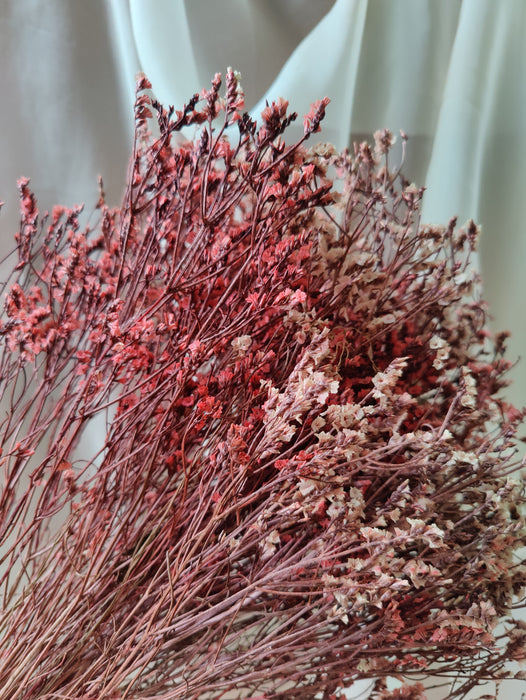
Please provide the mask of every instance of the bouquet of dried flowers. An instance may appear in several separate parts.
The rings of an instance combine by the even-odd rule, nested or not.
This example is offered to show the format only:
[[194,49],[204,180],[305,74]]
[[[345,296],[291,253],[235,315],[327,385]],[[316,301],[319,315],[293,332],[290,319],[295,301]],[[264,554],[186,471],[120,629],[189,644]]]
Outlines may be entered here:
[[[449,695],[458,698],[483,679],[504,676],[506,661],[525,659],[526,625],[511,619],[510,608],[522,591],[525,568],[517,552],[525,540],[523,481],[509,478],[517,467],[514,437],[523,415],[499,397],[509,365],[503,358],[505,335],[490,339],[469,258],[478,236],[476,225],[420,226],[421,191],[389,167],[390,132],[377,133],[375,147],[364,144],[340,154],[327,144],[305,148],[309,135],[318,131],[328,100],[320,100],[304,119],[304,137],[288,146],[282,135],[294,118],[283,99],[264,108],[259,126],[245,112],[237,75],[229,69],[223,98],[220,75],[178,113],[150,99],[147,80],[140,77],[136,103],[137,131],[123,208],[111,210],[102,196],[90,223],[80,225],[80,208],[40,216],[27,180],[20,181],[22,216],[13,275],[6,284],[0,360],[2,474],[0,522],[1,529],[0,698],[20,700],[62,698],[332,698],[353,679],[432,671],[450,677],[465,674]],[[89,456],[77,449],[80,438],[95,426],[100,440]],[[176,132],[198,124],[196,142],[185,141]],[[395,692],[396,697],[422,697],[416,686]],[[153,112],[158,122],[157,137],[147,131]],[[508,625],[497,634],[495,623],[504,616]]]

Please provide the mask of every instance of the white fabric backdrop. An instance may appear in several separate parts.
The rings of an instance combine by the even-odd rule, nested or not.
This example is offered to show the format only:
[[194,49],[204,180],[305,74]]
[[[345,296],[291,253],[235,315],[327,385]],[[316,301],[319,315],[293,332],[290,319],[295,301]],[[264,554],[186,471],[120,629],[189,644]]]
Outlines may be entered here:
[[145,70],[160,101],[179,106],[229,64],[242,71],[248,106],[256,115],[266,100],[284,96],[301,115],[315,99],[328,95],[332,100],[321,137],[342,147],[385,126],[410,135],[407,175],[427,188],[423,220],[444,223],[455,213],[463,223],[471,216],[483,225],[480,265],[496,329],[511,329],[511,357],[525,356],[522,366],[515,368],[509,397],[519,406],[526,404],[526,327],[525,322],[526,264],[526,0],[251,0],[2,0],[0,7],[0,154],[0,199],[7,201],[0,220],[0,248],[9,251],[17,224],[16,178],[29,175],[42,208],[85,201],[88,210],[97,200],[97,175],[102,174],[110,203],[118,204],[123,190],[133,127],[132,105],[136,71]]

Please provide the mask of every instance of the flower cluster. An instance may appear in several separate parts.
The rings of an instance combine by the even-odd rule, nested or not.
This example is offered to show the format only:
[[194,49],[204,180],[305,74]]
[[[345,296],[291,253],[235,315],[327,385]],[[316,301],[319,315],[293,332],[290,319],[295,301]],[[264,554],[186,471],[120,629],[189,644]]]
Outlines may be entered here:
[[[328,99],[312,106],[301,141],[288,145],[283,136],[293,118],[283,100],[265,107],[260,127],[245,113],[237,75],[229,69],[223,98],[220,75],[178,113],[149,99],[147,79],[139,80],[136,106],[137,128],[128,187],[121,209],[109,209],[102,194],[94,217],[82,226],[80,208],[40,216],[26,179],[21,181],[22,215],[13,278],[6,284],[0,360],[2,477],[0,517],[2,606],[0,616],[0,696],[7,698],[219,698],[234,690],[239,698],[331,698],[352,679],[422,672],[426,667],[469,676],[450,698],[526,656],[523,629],[509,618],[512,602],[521,592],[526,570],[517,552],[526,539],[523,482],[510,476],[516,468],[515,435],[523,414],[499,398],[509,364],[503,357],[504,336],[491,340],[469,257],[477,242],[477,226],[420,227],[418,213],[423,192],[386,166],[392,135],[378,132],[375,149],[364,143],[341,155],[324,143],[307,148],[310,135],[318,131]],[[198,135],[193,143],[175,135],[193,124]],[[496,621],[508,616],[508,632],[496,634]],[[158,137],[147,131],[155,113]],[[417,686],[412,690],[398,697],[421,697]]]

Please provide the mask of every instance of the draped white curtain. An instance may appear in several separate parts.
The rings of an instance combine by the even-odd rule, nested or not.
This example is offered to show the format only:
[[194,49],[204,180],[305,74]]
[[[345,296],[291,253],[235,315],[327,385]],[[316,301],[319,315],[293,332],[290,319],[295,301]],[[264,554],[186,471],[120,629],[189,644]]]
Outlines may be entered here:
[[10,249],[17,224],[16,178],[28,175],[42,208],[84,201],[89,209],[97,200],[97,175],[102,174],[110,203],[118,205],[123,189],[133,129],[132,106],[136,71],[145,71],[159,100],[179,106],[229,64],[242,72],[248,107],[256,115],[266,101],[283,95],[300,115],[308,111],[310,103],[327,94],[331,99],[321,138],[342,147],[371,135],[377,128],[403,129],[410,137],[406,173],[413,181],[426,186],[423,220],[443,224],[455,213],[461,223],[473,216],[483,228],[479,261],[495,329],[510,329],[513,334],[509,345],[511,357],[525,356],[513,373],[514,385],[507,394],[518,406],[526,405],[526,81],[526,0],[183,0],[1,0],[0,5],[0,198],[7,203],[0,218],[0,244],[3,251]]

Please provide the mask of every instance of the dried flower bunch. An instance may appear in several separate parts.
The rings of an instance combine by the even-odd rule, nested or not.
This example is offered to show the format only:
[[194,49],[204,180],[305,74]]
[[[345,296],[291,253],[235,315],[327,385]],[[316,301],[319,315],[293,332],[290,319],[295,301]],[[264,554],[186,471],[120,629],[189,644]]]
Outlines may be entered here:
[[[477,227],[419,227],[421,191],[389,168],[390,133],[378,133],[374,149],[363,143],[352,156],[321,144],[307,150],[305,142],[319,128],[328,99],[313,106],[300,141],[288,146],[281,136],[294,117],[283,100],[266,107],[259,126],[242,112],[243,97],[235,72],[226,72],[226,96],[220,97],[221,76],[179,112],[167,110],[148,97],[149,82],[140,78],[136,104],[137,130],[128,188],[121,210],[109,210],[102,195],[93,222],[81,227],[78,210],[57,209],[41,218],[26,179],[20,182],[22,214],[16,267],[5,291],[1,362],[2,418],[0,693],[1,698],[330,698],[353,679],[423,671],[431,664],[446,676],[468,675],[449,695],[457,698],[485,678],[504,675],[506,660],[525,658],[526,628],[509,618],[513,598],[521,593],[525,569],[516,550],[525,542],[523,482],[509,478],[515,467],[514,437],[523,415],[498,397],[509,364],[503,359],[504,335],[490,340],[468,257],[477,240]],[[100,442],[88,459],[76,447],[93,423],[101,429]],[[200,125],[195,143],[174,135],[188,125]],[[155,112],[160,134],[154,138],[146,127]],[[498,619],[509,617],[503,633],[493,632]],[[421,697],[417,686],[404,696]]]

